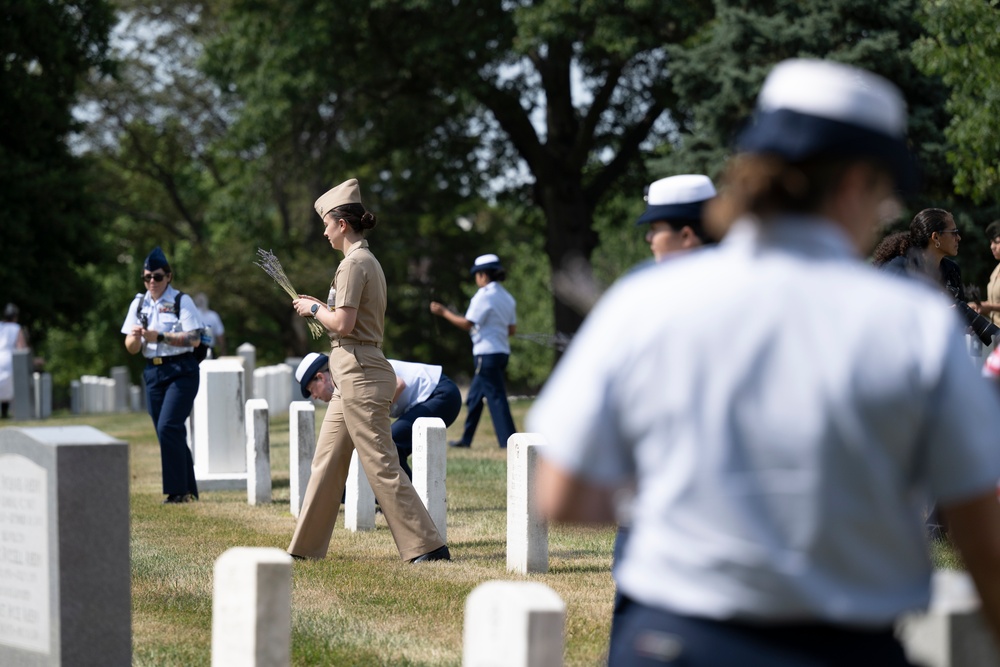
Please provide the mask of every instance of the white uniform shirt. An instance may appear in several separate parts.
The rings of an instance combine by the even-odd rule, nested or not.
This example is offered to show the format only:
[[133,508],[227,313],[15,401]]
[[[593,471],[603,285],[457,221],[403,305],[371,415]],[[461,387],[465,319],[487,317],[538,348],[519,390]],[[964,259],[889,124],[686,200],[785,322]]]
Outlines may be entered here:
[[406,386],[396,401],[391,405],[390,416],[395,418],[400,416],[412,407],[427,400],[436,388],[442,374],[442,366],[424,364],[388,359],[397,377],[402,379]]
[[213,335],[224,335],[225,329],[222,320],[216,311],[209,309],[204,310],[199,310],[199,316],[204,326],[211,327]]
[[[168,286],[157,303],[153,301],[148,291],[141,298],[135,297],[130,304],[127,316],[121,328],[121,333],[126,334],[130,333],[133,327],[140,324],[138,313],[144,313],[148,319],[147,329],[162,332],[190,331],[203,328],[199,313],[192,298],[186,294],[182,296],[179,321],[174,313],[175,301],[178,291],[173,286]],[[193,351],[194,347],[176,347],[163,342],[143,342],[142,355],[147,358],[173,356]]]
[[721,245],[634,274],[618,283],[593,310],[528,415],[528,430],[544,434],[551,446],[543,455],[553,464],[603,486],[636,482],[631,534],[615,576],[621,591],[642,603],[688,615],[725,619],[820,621],[886,627],[904,610],[924,607],[928,603],[931,568],[921,514],[928,496],[946,504],[995,490],[1000,474],[1000,401],[969,361],[961,326],[945,298],[921,284],[880,273],[857,259],[840,229],[822,220],[777,221],[769,230],[741,220]]
[[509,326],[516,324],[516,301],[499,282],[494,281],[478,289],[472,298],[464,317],[475,324],[470,332],[473,344],[473,354],[478,355],[504,353],[510,355],[509,334]]
[[17,322],[0,322],[0,401],[8,402],[12,400],[14,392],[13,367],[13,355],[21,329]]

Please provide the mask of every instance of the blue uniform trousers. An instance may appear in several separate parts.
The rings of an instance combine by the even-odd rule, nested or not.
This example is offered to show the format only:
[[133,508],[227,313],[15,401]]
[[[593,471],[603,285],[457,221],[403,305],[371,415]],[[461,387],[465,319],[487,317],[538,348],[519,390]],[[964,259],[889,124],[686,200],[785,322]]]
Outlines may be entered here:
[[607,664],[617,667],[660,667],[667,665],[682,667],[911,667],[891,628],[870,631],[820,623],[793,623],[769,625],[713,620],[680,615],[641,604],[624,597],[618,621],[612,633]]
[[509,407],[505,385],[505,371],[509,358],[509,354],[497,354],[475,355],[476,370],[466,400],[468,412],[461,441],[464,445],[471,445],[483,408],[483,399],[487,402],[500,448],[506,448],[509,437],[514,434],[515,428]]
[[199,366],[192,352],[172,357],[164,357],[160,366],[148,361],[143,375],[146,386],[147,406],[155,427],[160,446],[163,489],[163,493],[169,495],[198,494],[191,452],[187,443],[186,421],[191,412],[200,382]]
[[391,426],[392,437],[398,453],[400,465],[407,476],[412,479],[412,472],[407,460],[412,453],[412,429],[414,421],[421,417],[437,417],[443,420],[446,427],[451,425],[457,417],[461,409],[462,401],[460,391],[455,383],[442,373],[437,385],[432,393],[425,401],[414,406],[401,415]]

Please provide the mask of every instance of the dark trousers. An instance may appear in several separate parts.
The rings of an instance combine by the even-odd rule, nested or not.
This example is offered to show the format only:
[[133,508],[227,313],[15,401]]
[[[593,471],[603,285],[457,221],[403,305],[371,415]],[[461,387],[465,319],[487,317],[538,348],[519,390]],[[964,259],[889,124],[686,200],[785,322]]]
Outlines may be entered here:
[[474,356],[476,368],[466,401],[468,412],[461,441],[464,445],[471,445],[483,408],[484,398],[488,406],[500,448],[506,448],[509,437],[514,434],[515,428],[508,404],[505,383],[505,371],[509,358],[509,354],[488,354]]
[[148,362],[144,372],[148,411],[152,418],[160,445],[163,493],[169,495],[198,494],[191,452],[188,446],[185,422],[190,415],[200,382],[199,366],[193,354],[185,354],[175,358],[167,357],[160,366]]
[[394,443],[397,449],[400,464],[407,476],[412,479],[412,472],[407,460],[412,453],[412,429],[414,421],[421,417],[436,417],[443,420],[446,427],[454,423],[461,409],[462,401],[460,391],[453,381],[449,379],[446,375],[442,374],[437,386],[427,400],[414,406],[401,415],[392,425],[391,430]]
[[762,625],[711,620],[680,615],[643,605],[624,597],[618,625],[612,631],[608,664],[617,667],[661,667],[665,665],[682,667],[912,667],[890,628],[868,631],[817,623]]

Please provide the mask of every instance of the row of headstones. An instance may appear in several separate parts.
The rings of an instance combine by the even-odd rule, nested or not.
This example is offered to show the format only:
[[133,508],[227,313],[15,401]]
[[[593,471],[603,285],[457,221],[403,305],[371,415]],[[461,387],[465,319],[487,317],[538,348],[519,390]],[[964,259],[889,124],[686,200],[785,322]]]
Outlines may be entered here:
[[52,411],[52,374],[32,371],[33,351],[29,348],[12,351],[12,375],[14,394],[11,413],[12,417],[17,420],[35,420],[48,418]]
[[[507,569],[516,573],[546,572],[548,568],[548,524],[536,510],[533,481],[538,449],[545,444],[538,434],[516,433],[508,440],[507,487]],[[439,418],[420,417],[414,421],[412,435],[412,483],[442,538],[447,541],[447,511],[446,486],[447,464],[446,424]],[[247,475],[246,486],[248,504],[255,505],[271,502],[270,434],[266,400],[254,399],[247,402],[245,410]],[[315,407],[311,402],[298,401],[291,403],[289,425],[289,457],[290,513],[298,517],[311,472],[311,464],[315,448]],[[352,456],[345,491],[345,528],[352,532],[373,530],[375,526],[376,498],[355,450]]]
[[[0,665],[131,665],[131,628],[128,446],[89,426],[0,429],[0,525],[4,531],[0,554]],[[281,550],[236,548],[223,554],[216,567],[213,619],[213,665],[289,665],[290,648],[291,558]],[[463,646],[465,666],[539,666],[562,665],[565,604],[541,584],[529,582],[489,582],[475,589],[467,598]],[[975,667],[1000,665],[1000,657],[979,612],[979,601],[966,573],[936,572],[929,612],[906,617],[896,628],[911,661],[930,667]]]
[[[212,666],[288,667],[291,654],[291,611],[292,559],[286,552],[272,548],[237,547],[228,550],[217,559],[214,570],[212,621]],[[471,667],[561,667],[563,663],[566,605],[556,592],[546,585],[536,582],[488,581],[477,586],[466,598],[463,635],[463,666]]]

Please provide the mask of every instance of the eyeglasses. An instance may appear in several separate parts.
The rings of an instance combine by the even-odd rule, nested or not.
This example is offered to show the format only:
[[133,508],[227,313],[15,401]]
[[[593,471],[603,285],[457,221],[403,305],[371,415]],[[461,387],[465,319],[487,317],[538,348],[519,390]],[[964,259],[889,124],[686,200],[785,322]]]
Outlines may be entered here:
[[946,233],[951,234],[960,235],[960,233],[958,229],[955,229],[951,230],[943,230],[939,233]]
[[165,279],[166,275],[165,273],[154,273],[152,274],[144,274],[142,277],[144,283],[148,283],[151,281],[158,283],[162,282]]

